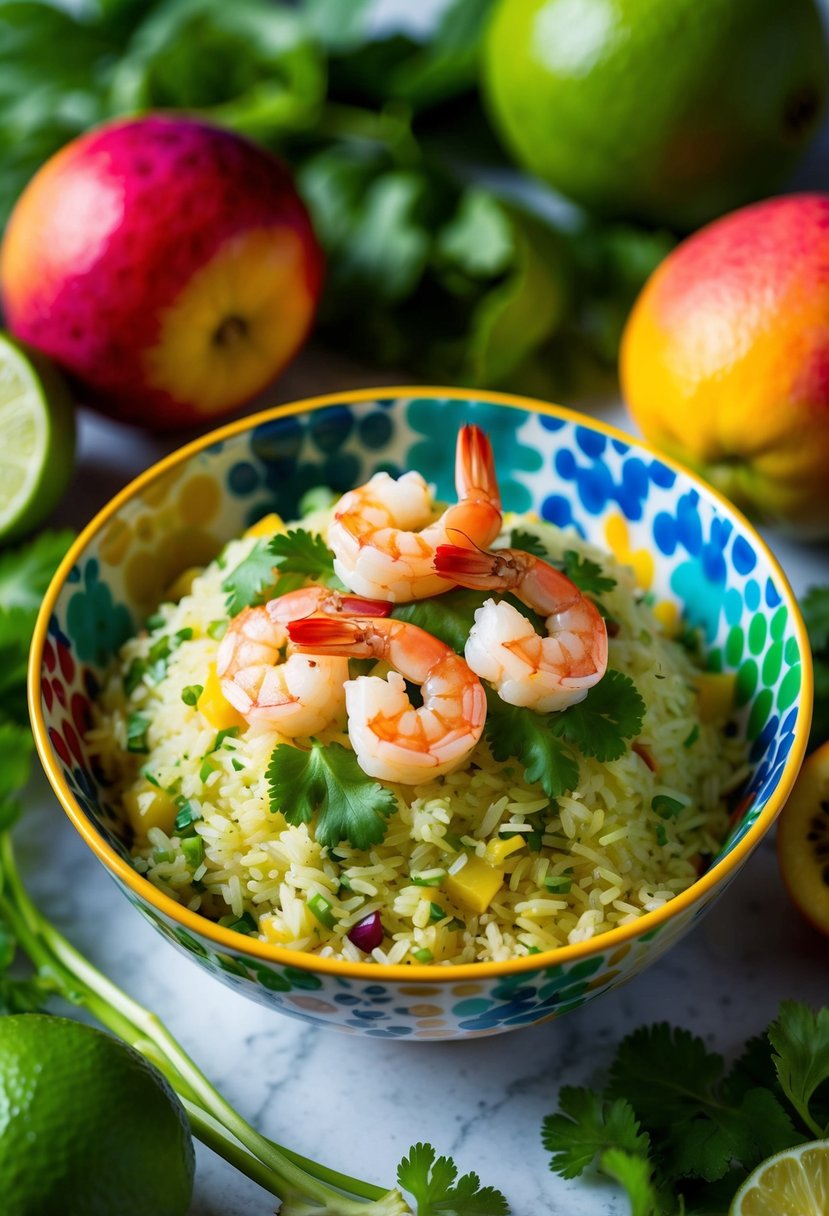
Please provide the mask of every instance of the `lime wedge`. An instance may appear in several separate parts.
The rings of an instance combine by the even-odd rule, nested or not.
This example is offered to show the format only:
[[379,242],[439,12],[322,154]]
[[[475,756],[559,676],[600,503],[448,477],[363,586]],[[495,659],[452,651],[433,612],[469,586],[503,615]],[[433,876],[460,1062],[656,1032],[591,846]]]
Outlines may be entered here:
[[806,1143],[783,1151],[765,1161],[749,1176],[736,1195],[728,1216],[825,1216],[829,1210],[829,1141],[823,1140]]
[[69,391],[60,376],[46,359],[23,347],[5,334],[0,334],[0,543],[17,539],[45,520],[62,496],[72,475],[75,437],[74,411]]

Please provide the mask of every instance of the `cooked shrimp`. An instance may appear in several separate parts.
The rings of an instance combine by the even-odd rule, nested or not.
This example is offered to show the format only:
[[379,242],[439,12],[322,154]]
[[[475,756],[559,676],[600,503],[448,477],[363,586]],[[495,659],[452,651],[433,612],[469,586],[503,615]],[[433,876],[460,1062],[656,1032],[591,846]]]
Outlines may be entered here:
[[455,477],[458,500],[434,520],[434,502],[425,479],[417,472],[407,472],[396,480],[384,472],[375,474],[366,484],[345,494],[336,505],[327,540],[335,555],[334,567],[339,578],[355,593],[395,602],[406,602],[443,593],[453,584],[435,573],[433,561],[437,546],[451,539],[454,543],[487,546],[497,537],[501,524],[500,499],[490,443],[478,426],[464,426],[457,437]]
[[[394,669],[387,677],[361,676],[345,684],[349,737],[362,770],[374,778],[412,785],[451,771],[463,764],[481,737],[487,710],[483,687],[466,662],[442,642],[413,624],[391,619],[358,619],[314,617],[288,625],[288,635],[302,653],[376,658],[385,661]],[[423,705],[414,709],[406,692],[405,679],[421,686]]]
[[286,627],[289,621],[321,611],[334,613],[351,611],[381,613],[388,610],[387,604],[341,596],[323,587],[313,586],[288,593],[262,606],[244,608],[231,622],[217,652],[217,670],[223,695],[249,722],[267,722],[287,738],[315,734],[333,721],[346,709],[343,686],[348,677],[347,659],[335,657],[312,659],[305,655],[287,652],[290,648]]
[[437,549],[435,565],[442,575],[467,588],[510,591],[526,605],[546,618],[547,637],[540,637],[526,617],[506,601],[487,600],[475,614],[475,622],[465,645],[465,656],[473,672],[494,685],[502,699],[509,704],[527,706],[539,712],[558,711],[582,700],[606,672],[608,654],[606,625],[596,606],[562,573],[543,560],[519,550],[505,549],[488,554],[447,544]]

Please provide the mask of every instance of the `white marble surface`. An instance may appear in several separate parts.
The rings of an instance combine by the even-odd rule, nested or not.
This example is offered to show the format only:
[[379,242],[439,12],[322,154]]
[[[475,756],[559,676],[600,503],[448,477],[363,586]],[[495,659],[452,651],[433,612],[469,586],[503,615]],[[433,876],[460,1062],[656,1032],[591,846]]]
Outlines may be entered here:
[[[83,844],[39,775],[28,792],[26,815],[16,835],[22,870],[33,894],[54,922],[95,964],[162,1019],[235,1106],[268,1135],[302,1153],[377,1184],[392,1185],[397,1162],[412,1142],[425,1138],[507,1194],[515,1216],[627,1216],[627,1203],[616,1190],[595,1181],[565,1182],[550,1173],[540,1138],[541,1117],[554,1109],[559,1087],[601,1080],[617,1040],[642,1022],[667,1019],[690,1028],[727,1056],[771,1020],[782,998],[803,999],[816,1004],[829,1000],[829,943],[798,919],[782,888],[771,839],[761,846],[718,904],[684,941],[638,979],[558,1021],[507,1035],[463,1043],[418,1043],[364,1039],[312,1028],[267,1010],[222,986],[164,942],[127,902]],[[82,421],[79,473],[60,517],[78,526],[127,479],[181,439],[154,440],[86,415]],[[275,1201],[208,1151],[200,1148],[192,1216],[259,1216],[273,1211]],[[370,382],[348,366],[310,353],[283,379],[273,400],[286,400]],[[767,534],[798,593],[814,581],[829,582],[829,549],[800,547]],[[601,403],[592,410],[625,427],[621,407]]]

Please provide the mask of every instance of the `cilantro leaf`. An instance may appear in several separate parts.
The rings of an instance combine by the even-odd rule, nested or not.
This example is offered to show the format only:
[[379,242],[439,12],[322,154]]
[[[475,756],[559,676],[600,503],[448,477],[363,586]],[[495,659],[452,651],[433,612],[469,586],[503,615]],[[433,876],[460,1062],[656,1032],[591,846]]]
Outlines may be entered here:
[[607,1100],[588,1088],[563,1087],[559,1095],[559,1112],[545,1117],[542,1127],[542,1140],[544,1147],[553,1155],[549,1167],[564,1178],[573,1178],[579,1175],[601,1154],[610,1148],[647,1158],[650,1142],[647,1134],[641,1132],[635,1113],[626,1099]]
[[823,1118],[817,1119],[812,1108],[813,1100],[820,1087],[829,1080],[829,1009],[823,1008],[816,1013],[803,1003],[788,1001],[782,1003],[777,1020],[769,1027],[768,1037],[773,1049],[773,1063],[784,1092],[807,1128],[817,1137],[824,1137],[829,1131]]
[[459,1178],[457,1167],[451,1158],[443,1156],[437,1158],[436,1151],[430,1144],[418,1143],[410,1148],[408,1156],[403,1158],[398,1166],[397,1179],[399,1186],[415,1197],[418,1216],[508,1216],[510,1209],[504,1196],[492,1187],[481,1187],[478,1175],[471,1172]]
[[641,732],[646,706],[631,678],[616,670],[608,670],[602,679],[591,689],[584,700],[567,708],[559,716],[559,731],[585,755],[592,756],[603,762],[618,759],[627,749],[625,741]]
[[809,744],[810,750],[829,739],[829,586],[812,586],[801,601],[801,608],[808,633],[814,661],[814,709]]
[[396,809],[396,800],[392,791],[383,787],[363,772],[354,753],[337,743],[321,744],[315,740],[308,752],[287,744],[279,744],[274,748],[267,771],[271,811],[281,813],[290,824],[308,823],[316,813],[315,839],[322,845],[333,847],[345,839],[357,849],[366,849],[384,838],[387,817]]
[[604,574],[601,566],[590,558],[583,557],[573,550],[567,550],[564,555],[563,572],[581,591],[588,595],[592,594],[599,595],[603,592],[611,590],[616,586],[617,580],[610,576]]
[[230,573],[223,581],[222,588],[227,594],[226,604],[228,613],[233,617],[244,608],[261,605],[271,598],[276,588],[277,578],[274,558],[270,553],[267,541],[259,540],[247,556]]
[[299,528],[273,537],[269,545],[269,551],[278,569],[280,577],[285,573],[300,574],[309,580],[336,589],[343,589],[343,585],[334,572],[334,554],[327,546],[322,535]]
[[391,613],[392,618],[410,622],[429,632],[461,655],[473,624],[475,611],[482,606],[487,596],[476,590],[457,588],[436,597],[395,605]]
[[722,1057],[709,1051],[702,1039],[681,1028],[673,1028],[665,1022],[637,1029],[622,1040],[611,1068],[608,1092],[611,1096],[626,1098],[645,1125],[665,1126],[676,1120],[696,1113],[710,1102],[711,1088],[723,1076],[724,1064]]
[[24,545],[0,553],[0,609],[23,608],[34,619],[53,574],[73,538],[73,533],[69,531],[44,531]]
[[486,688],[488,708],[485,731],[494,758],[500,762],[514,756],[523,765],[526,779],[530,782],[539,782],[549,798],[554,799],[574,788],[578,784],[579,774],[578,761],[567,745],[560,737],[557,720],[561,715],[541,715],[528,708],[512,706],[502,701],[494,691]]
[[519,550],[546,561],[550,561],[550,554],[537,535],[522,529],[515,528],[510,533],[510,547]]
[[605,1151],[600,1158],[600,1167],[603,1172],[623,1186],[629,1197],[631,1208],[630,1216],[660,1216],[665,1209],[652,1183],[652,1166],[646,1157],[617,1148],[612,1148]]

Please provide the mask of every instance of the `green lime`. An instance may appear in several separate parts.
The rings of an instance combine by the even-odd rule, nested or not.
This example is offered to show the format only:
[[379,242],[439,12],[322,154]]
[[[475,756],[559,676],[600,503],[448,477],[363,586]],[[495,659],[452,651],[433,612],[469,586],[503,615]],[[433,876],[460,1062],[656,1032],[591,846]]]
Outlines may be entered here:
[[185,1216],[192,1194],[194,1151],[184,1109],[162,1075],[133,1049],[104,1033],[76,1021],[39,1014],[0,1016],[0,1207],[6,1216]]
[[0,334],[0,543],[19,538],[45,520],[62,496],[72,476],[75,434],[74,411],[68,389],[59,375],[45,358],[23,347],[6,335]]
[[824,1140],[806,1143],[783,1151],[760,1164],[748,1178],[737,1193],[731,1206],[729,1216],[825,1216],[829,1209],[829,1141]]
[[688,229],[740,205],[774,192],[783,182],[818,125],[829,88],[829,67],[816,0],[499,0],[488,29],[483,56],[483,84],[495,126],[518,163],[593,212]]

